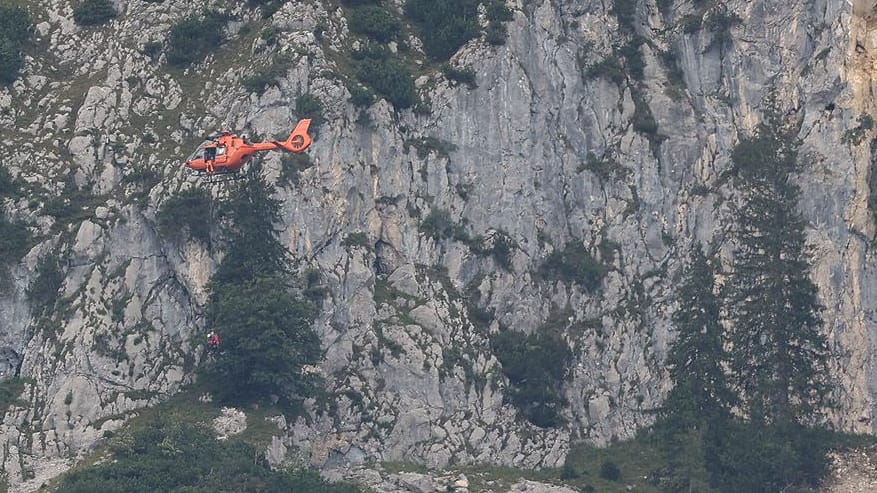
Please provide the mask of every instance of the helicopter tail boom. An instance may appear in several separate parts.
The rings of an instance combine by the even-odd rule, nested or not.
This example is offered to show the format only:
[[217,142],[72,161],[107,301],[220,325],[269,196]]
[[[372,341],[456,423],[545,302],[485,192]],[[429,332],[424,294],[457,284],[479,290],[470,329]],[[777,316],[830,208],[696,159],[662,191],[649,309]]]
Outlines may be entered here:
[[311,145],[311,138],[308,131],[311,121],[310,119],[301,119],[298,123],[295,128],[291,133],[287,140],[283,141],[272,140],[272,141],[251,144],[251,148],[256,151],[277,150],[283,150],[294,153],[300,153],[306,150]]

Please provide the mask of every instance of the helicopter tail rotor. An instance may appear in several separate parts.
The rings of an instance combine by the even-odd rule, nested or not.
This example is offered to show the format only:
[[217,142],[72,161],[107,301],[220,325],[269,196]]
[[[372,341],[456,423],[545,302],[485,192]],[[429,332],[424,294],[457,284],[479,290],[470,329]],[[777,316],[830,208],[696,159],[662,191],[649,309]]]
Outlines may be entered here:
[[301,119],[286,141],[282,143],[282,147],[289,152],[298,153],[305,151],[311,145],[311,138],[308,132],[309,127],[311,123],[311,119]]

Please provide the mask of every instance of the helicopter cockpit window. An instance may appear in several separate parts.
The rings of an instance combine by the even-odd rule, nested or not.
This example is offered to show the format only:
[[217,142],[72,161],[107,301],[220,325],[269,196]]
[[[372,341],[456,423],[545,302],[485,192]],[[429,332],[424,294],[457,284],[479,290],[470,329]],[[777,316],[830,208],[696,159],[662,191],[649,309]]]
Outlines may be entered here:
[[198,147],[188,158],[187,161],[192,161],[198,159],[203,159],[204,155],[205,147],[213,142],[210,141],[204,141]]
[[221,156],[225,154],[226,150],[226,146],[217,146],[216,149],[216,156]]

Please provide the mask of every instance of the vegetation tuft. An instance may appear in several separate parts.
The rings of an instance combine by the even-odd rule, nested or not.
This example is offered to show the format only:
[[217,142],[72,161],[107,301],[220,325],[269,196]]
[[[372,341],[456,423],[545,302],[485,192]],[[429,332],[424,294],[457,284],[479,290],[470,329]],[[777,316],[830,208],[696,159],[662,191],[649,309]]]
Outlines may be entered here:
[[423,220],[419,226],[420,232],[436,241],[456,237],[460,237],[465,236],[465,233],[460,225],[459,225],[452,220],[449,211],[442,209],[433,209]]
[[392,13],[386,9],[379,6],[369,5],[356,8],[351,12],[350,19],[350,30],[355,33],[363,35],[377,42],[388,42],[396,38],[402,26],[401,21]]
[[322,102],[314,95],[306,93],[301,95],[296,98],[296,112],[300,118],[307,118],[311,119],[311,127],[315,132],[324,121],[324,108]]
[[413,146],[417,151],[417,156],[421,159],[425,159],[430,153],[434,152],[441,157],[448,158],[451,152],[457,151],[457,145],[432,136],[414,138],[405,140],[403,150],[408,153],[409,146]]
[[19,378],[13,377],[0,380],[0,414],[3,414],[12,406],[20,403],[20,397],[24,389],[24,385],[25,381]]
[[83,0],[74,10],[73,15],[74,21],[81,26],[94,26],[101,25],[116,17],[117,13],[110,0]]
[[170,32],[168,40],[169,49],[167,59],[169,64],[176,67],[183,67],[203,61],[208,54],[219,46],[224,41],[223,32],[227,18],[225,15],[211,11],[200,18],[196,16],[190,17],[172,26]]
[[23,56],[20,49],[30,40],[32,32],[32,23],[29,15],[23,8],[0,5],[0,84],[8,85],[16,80],[23,65]]
[[284,154],[281,158],[281,167],[279,181],[285,185],[296,185],[300,182],[301,176],[301,172],[313,166],[308,155],[303,153],[297,153],[295,154]]
[[558,280],[577,284],[588,291],[596,291],[601,285],[603,280],[609,269],[593,257],[580,242],[575,241],[566,244],[563,249],[552,252],[544,261],[540,268],[540,275],[547,280]]
[[317,493],[363,493],[362,489],[350,483],[330,484],[321,479],[316,472],[302,471],[273,471],[261,457],[258,449],[241,439],[217,440],[210,426],[195,417],[166,410],[157,410],[111,437],[108,446],[108,459],[93,467],[73,471],[64,476],[56,492],[61,493],[110,492],[149,493],[159,491],[200,493],[254,491],[297,491]]
[[392,58],[383,52],[377,51],[369,51],[361,54],[362,58],[358,64],[357,73],[358,80],[367,85],[384,97],[397,109],[404,109],[414,106],[418,101],[417,93],[410,69],[398,59]]
[[27,296],[29,301],[36,307],[47,309],[51,309],[57,298],[64,279],[59,260],[56,256],[50,255],[40,261],[37,267],[37,277],[32,281],[27,290]]
[[491,345],[494,353],[502,366],[502,371],[509,381],[509,395],[511,402],[528,421],[539,427],[555,427],[566,422],[559,412],[568,403],[562,393],[562,386],[569,373],[572,353],[567,343],[558,337],[538,332],[530,334],[508,330],[498,333],[491,337]]
[[205,245],[210,245],[210,220],[213,202],[211,195],[207,190],[199,188],[190,188],[179,193],[164,202],[156,215],[160,234],[178,242],[182,241],[186,233],[193,239]]
[[285,75],[289,67],[289,63],[284,57],[276,57],[268,67],[257,71],[251,76],[243,79],[242,84],[245,89],[250,92],[262,95],[269,86],[276,85],[281,78]]
[[408,0],[405,4],[404,13],[416,26],[425,51],[428,56],[438,61],[447,60],[464,44],[478,35],[480,31],[477,19],[478,0],[448,0],[440,2],[432,0]]
[[442,65],[441,70],[444,76],[450,81],[459,84],[465,84],[470,89],[474,89],[478,87],[476,80],[476,74],[474,70],[470,68],[466,68],[458,69],[447,63]]

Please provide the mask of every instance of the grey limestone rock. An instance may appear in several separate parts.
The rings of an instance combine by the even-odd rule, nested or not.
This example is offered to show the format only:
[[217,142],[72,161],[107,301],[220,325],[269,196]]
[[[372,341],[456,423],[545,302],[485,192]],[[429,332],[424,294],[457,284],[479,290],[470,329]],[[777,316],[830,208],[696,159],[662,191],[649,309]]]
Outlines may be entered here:
[[[105,431],[117,429],[132,412],[171,396],[194,377],[210,276],[222,258],[221,249],[163,238],[155,225],[157,210],[175,193],[193,185],[179,165],[201,136],[221,128],[272,138],[281,137],[300,116],[295,99],[308,93],[322,103],[324,120],[308,153],[311,166],[284,183],[279,155],[264,158],[265,169],[282,207],[278,232],[300,272],[316,268],[329,292],[315,324],[326,355],[316,369],[335,398],[330,409],[308,400],[308,418],[289,423],[267,450],[274,464],[301,453],[309,463],[361,475],[388,491],[430,490],[431,478],[412,475],[389,478],[345,468],[378,461],[414,461],[433,467],[482,463],[531,468],[560,466],[575,439],[602,445],[646,426],[669,388],[663,361],[673,337],[674,288],[691,244],[712,243],[728,257],[727,230],[734,193],[724,180],[733,147],[763,120],[763,101],[773,90],[784,114],[800,122],[801,204],[814,254],[813,279],[819,287],[841,405],[829,418],[842,430],[873,433],[877,372],[874,362],[875,297],[874,216],[869,204],[875,129],[861,128],[861,138],[853,138],[863,116],[875,116],[873,56],[877,49],[872,2],[793,1],[782,4],[729,0],[726,7],[743,19],[719,45],[707,28],[687,33],[680,23],[696,7],[677,1],[672,12],[659,12],[653,2],[637,1],[634,31],[648,41],[640,47],[644,78],[616,81],[597,69],[624,35],[608,1],[508,1],[513,14],[504,46],[473,39],[452,56],[451,65],[474,70],[478,88],[468,89],[425,67],[417,88],[431,103],[430,114],[396,110],[382,99],[365,109],[353,107],[334,53],[353,43],[343,11],[320,1],[288,2],[266,22],[278,29],[277,45],[259,42],[239,24],[261,18],[243,3],[232,7],[234,49],[173,73],[142,52],[146,42],[166,41],[170,26],[209,5],[205,2],[119,3],[120,15],[107,30],[85,30],[72,23],[70,0],[45,0],[36,33],[55,55],[63,77],[38,56],[27,61],[26,76],[0,91],[0,124],[11,130],[0,146],[10,173],[48,197],[60,196],[74,218],[67,224],[48,214],[40,196],[3,199],[8,217],[28,219],[39,243],[13,266],[0,294],[0,369],[27,378],[28,406],[13,406],[0,426],[4,468],[15,488],[26,490],[88,451]],[[562,384],[564,425],[546,430],[527,423],[506,398],[509,384],[489,341],[498,330],[554,331],[574,349],[569,379]],[[539,269],[547,257],[568,244],[579,244],[609,271],[596,290],[544,277]],[[46,313],[26,295],[42,258],[60,258],[62,304]],[[246,92],[241,82],[277,54],[290,62],[264,94]],[[451,238],[429,235],[421,226],[432,213],[445,215],[455,228]],[[564,491],[522,482],[513,491]],[[500,237],[510,240],[506,258],[493,253]],[[365,244],[344,244],[350,234],[364,234]],[[446,151],[424,147],[423,142],[444,143]],[[221,184],[207,189],[222,198]],[[407,40],[415,56],[420,42]],[[656,126],[642,125],[647,112]]]

